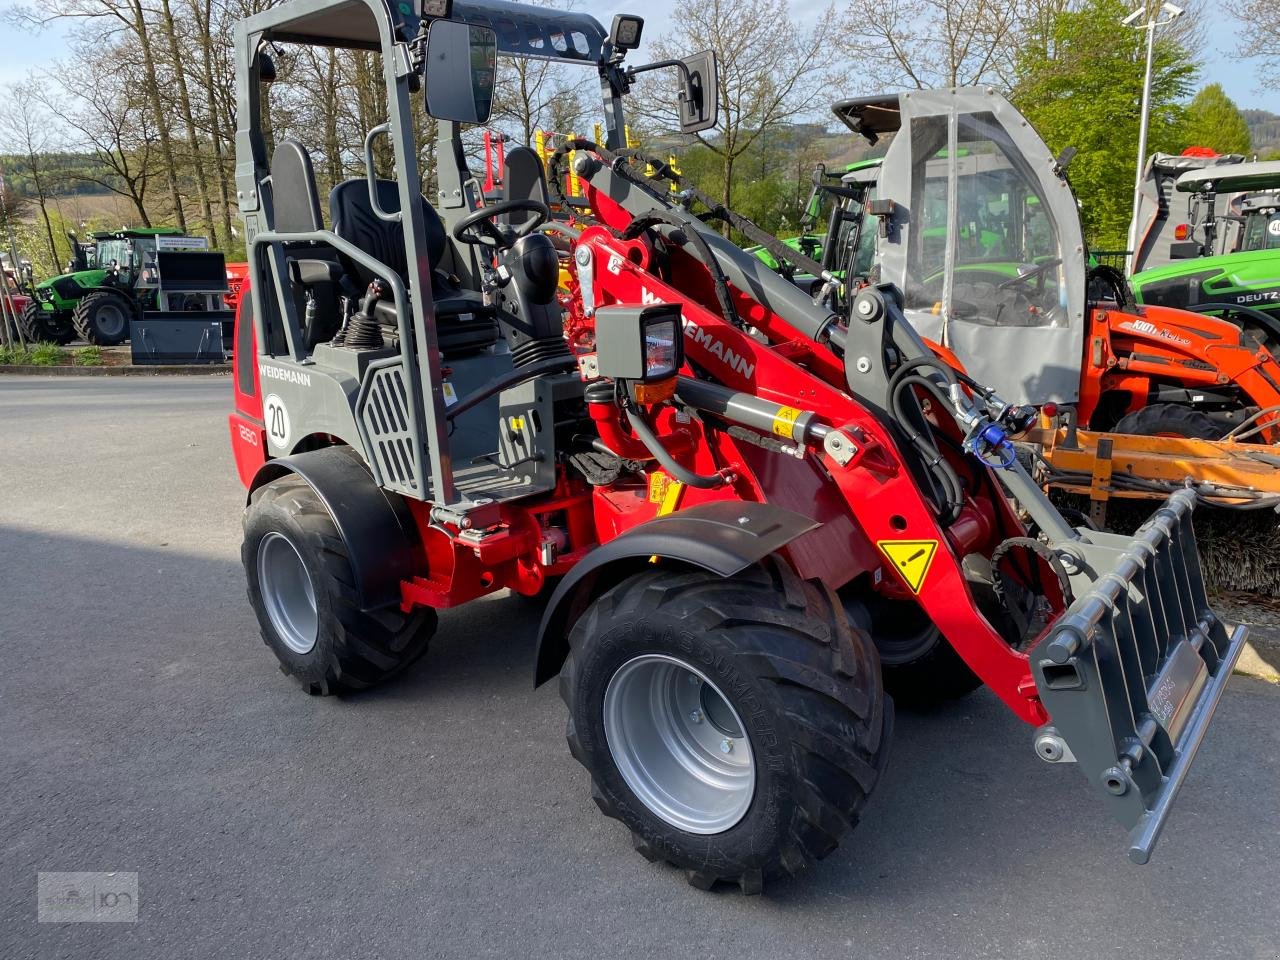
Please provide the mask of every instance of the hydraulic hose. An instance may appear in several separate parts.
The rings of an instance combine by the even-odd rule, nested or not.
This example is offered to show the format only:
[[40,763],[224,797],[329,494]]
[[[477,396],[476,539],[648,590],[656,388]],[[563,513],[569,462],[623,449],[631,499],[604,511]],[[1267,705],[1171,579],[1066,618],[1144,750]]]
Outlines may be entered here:
[[728,280],[707,243],[697,230],[691,229],[687,220],[666,211],[653,211],[632,221],[620,235],[620,239],[633,240],[651,226],[662,224],[676,228],[684,239],[682,246],[690,246],[711,276],[723,318],[734,327],[741,329],[743,325],[730,296]]
[[930,394],[945,410],[952,410],[952,403],[935,380],[916,372],[926,367],[938,374],[949,386],[958,384],[955,372],[932,356],[920,356],[907,361],[895,372],[889,383],[889,396],[895,419],[920,454],[934,479],[946,509],[941,518],[944,523],[952,523],[959,515],[964,503],[963,485],[953,467],[942,455],[933,439],[917,428],[917,424],[924,421],[923,414],[912,394],[913,408],[907,408],[905,396],[912,387],[920,387]]
[[662,445],[659,439],[649,427],[640,411],[630,406],[628,413],[630,424],[635,434],[663,468],[680,483],[696,488],[709,489],[723,486],[727,481],[724,476],[717,474],[708,476],[699,474],[688,469],[677,462]]
[[[647,156],[635,150],[628,149],[618,151],[616,158],[645,164],[654,169],[653,175],[644,177],[648,181],[664,180],[679,186],[684,195],[697,201],[709,211],[708,217],[723,221],[768,251],[775,259],[788,262],[806,272],[825,279],[835,279],[820,262],[785,244],[750,220],[742,216],[693,186],[685,183],[669,164],[657,158]],[[620,169],[622,174],[637,183],[637,178]]]

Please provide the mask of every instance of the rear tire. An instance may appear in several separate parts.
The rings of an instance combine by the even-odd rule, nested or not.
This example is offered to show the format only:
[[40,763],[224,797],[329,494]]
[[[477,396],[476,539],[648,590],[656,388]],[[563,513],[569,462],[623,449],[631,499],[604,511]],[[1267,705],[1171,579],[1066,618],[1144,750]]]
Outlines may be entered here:
[[73,322],[77,334],[88,343],[100,346],[113,346],[128,340],[130,320],[135,316],[134,304],[120,294],[110,291],[99,291],[88,294],[77,303],[73,313]]
[[401,672],[424,653],[438,621],[434,610],[419,607],[407,615],[394,607],[374,613],[362,612],[347,549],[329,512],[314,490],[303,479],[289,474],[257,489],[245,514],[242,559],[246,574],[249,600],[258,619],[263,640],[279,660],[281,671],[296,678],[311,694],[321,695],[340,694],[369,688]]
[[898,706],[917,711],[930,710],[967,695],[982,685],[981,679],[972,671],[925,613],[922,607],[910,601],[897,601],[875,598],[865,606],[857,600],[845,600],[845,609],[849,619],[871,636],[877,649],[885,688]]
[[1165,403],[1151,405],[1121,417],[1111,432],[1144,436],[1184,437],[1190,439],[1219,440],[1225,436],[1227,430],[1204,414],[1185,406]]
[[593,798],[604,814],[619,820],[632,831],[634,848],[651,861],[664,860],[684,870],[690,883],[706,890],[720,880],[738,884],[744,893],[759,893],[766,878],[795,873],[831,852],[854,825],[884,766],[892,723],[892,704],[884,695],[876,654],[868,637],[848,623],[838,600],[820,584],[802,581],[782,561],[770,560],[726,579],[702,570],[649,570],[629,577],[594,601],[570,631],[570,652],[560,676],[560,692],[569,709],[567,736],[571,752],[591,773]]

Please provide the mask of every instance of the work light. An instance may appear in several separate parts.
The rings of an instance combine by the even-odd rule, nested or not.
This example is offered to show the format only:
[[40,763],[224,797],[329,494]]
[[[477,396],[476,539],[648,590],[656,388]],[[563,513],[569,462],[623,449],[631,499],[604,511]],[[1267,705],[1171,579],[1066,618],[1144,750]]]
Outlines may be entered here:
[[418,0],[418,19],[439,18],[448,18],[451,12],[452,0]]
[[613,19],[609,35],[609,40],[614,49],[627,50],[635,49],[639,46],[644,22],[642,18],[636,16],[624,14],[617,14]]
[[683,362],[683,333],[679,304],[651,304],[644,306],[619,306],[599,308],[596,313],[596,336],[597,358],[600,375],[625,383],[629,394],[636,402],[649,403],[667,399],[674,394],[675,379]]

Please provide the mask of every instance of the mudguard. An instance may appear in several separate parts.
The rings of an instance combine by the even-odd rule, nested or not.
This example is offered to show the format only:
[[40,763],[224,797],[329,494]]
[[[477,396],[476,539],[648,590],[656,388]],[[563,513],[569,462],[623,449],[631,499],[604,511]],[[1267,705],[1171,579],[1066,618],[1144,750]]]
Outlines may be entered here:
[[680,562],[729,577],[768,556],[819,524],[810,518],[766,503],[723,501],[698,505],[642,524],[598,548],[573,567],[552,594],[539,627],[535,672],[535,687],[556,676],[568,652],[567,635],[572,624],[594,598],[656,556]]
[[371,612],[401,603],[401,580],[411,578],[419,563],[420,548],[413,518],[399,497],[387,495],[375,482],[367,466],[351,448],[340,444],[267,461],[259,470],[249,488],[249,499],[260,486],[287,474],[296,474],[312,487],[330,512],[346,547],[356,580],[362,611]]

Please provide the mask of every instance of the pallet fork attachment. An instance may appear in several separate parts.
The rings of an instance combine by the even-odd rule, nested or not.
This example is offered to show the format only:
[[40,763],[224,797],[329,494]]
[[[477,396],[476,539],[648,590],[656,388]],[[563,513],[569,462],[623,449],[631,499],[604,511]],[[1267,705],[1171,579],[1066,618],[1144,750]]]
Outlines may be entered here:
[[1053,720],[1036,731],[1036,750],[1047,762],[1074,762],[1101,793],[1113,816],[1130,832],[1129,858],[1140,865],[1147,862],[1245,644],[1248,628],[1239,624],[1230,634],[1209,606],[1191,524],[1195,495],[1185,489],[1174,494],[1139,531],[1114,567],[1073,603],[1031,653],[1032,669],[1041,699]]

